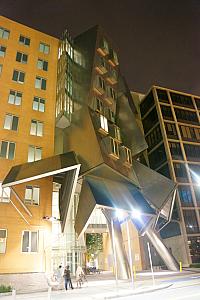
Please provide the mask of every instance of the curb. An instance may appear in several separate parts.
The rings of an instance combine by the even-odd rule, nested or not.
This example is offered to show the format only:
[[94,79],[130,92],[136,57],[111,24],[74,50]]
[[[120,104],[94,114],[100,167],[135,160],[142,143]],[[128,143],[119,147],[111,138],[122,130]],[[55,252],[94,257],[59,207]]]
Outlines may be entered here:
[[134,295],[138,295],[148,293],[152,293],[156,291],[166,289],[172,286],[174,284],[169,284],[163,287],[153,288],[148,290],[132,292],[126,294],[120,295],[114,295],[112,296],[104,297],[105,300],[110,299],[125,297],[131,296]]

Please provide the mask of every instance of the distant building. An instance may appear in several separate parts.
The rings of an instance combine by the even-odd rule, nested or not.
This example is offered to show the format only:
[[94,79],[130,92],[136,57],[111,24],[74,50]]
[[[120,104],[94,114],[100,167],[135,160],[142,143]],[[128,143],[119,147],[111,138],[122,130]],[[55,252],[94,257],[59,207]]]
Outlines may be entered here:
[[[149,166],[153,169],[178,183],[178,191],[176,199],[176,203],[173,215],[173,220],[160,231],[161,235],[164,239],[165,243],[172,251],[176,258],[186,264],[195,263],[200,261],[200,164],[200,97],[193,95],[157,86],[153,86],[146,96],[143,99],[140,106],[141,116],[144,129],[145,137],[148,147],[147,151],[148,155]],[[165,224],[164,222],[160,227]]]

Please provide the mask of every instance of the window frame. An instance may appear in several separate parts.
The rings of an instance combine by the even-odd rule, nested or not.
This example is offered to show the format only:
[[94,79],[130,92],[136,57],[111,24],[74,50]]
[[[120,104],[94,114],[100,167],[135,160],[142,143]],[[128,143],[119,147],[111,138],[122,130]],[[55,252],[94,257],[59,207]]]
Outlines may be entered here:
[[[6,233],[4,238],[0,238],[0,243],[3,242],[1,243],[5,243],[4,249],[6,249],[4,251],[0,252],[0,254],[5,254],[6,253],[7,243],[8,230],[5,228],[0,228],[0,231],[3,231],[4,229],[5,233]],[[3,240],[5,241],[2,241]]]
[[[39,231],[28,230],[24,230],[22,231],[21,244],[21,253],[30,254],[35,254],[39,252]],[[37,248],[36,246],[37,250],[35,251],[31,251],[32,249],[32,233],[36,233],[37,235],[37,246],[36,244]],[[24,233],[27,232],[28,232],[28,245],[27,247],[28,251],[23,251],[23,241]]]
[[[0,142],[0,158],[5,159],[13,160],[15,158],[16,144],[15,142],[2,140]],[[7,143],[6,154],[6,156],[1,156],[2,148],[2,143]],[[9,158],[10,154],[9,156],[10,150],[10,144],[13,144],[14,146],[13,157],[11,158]]]

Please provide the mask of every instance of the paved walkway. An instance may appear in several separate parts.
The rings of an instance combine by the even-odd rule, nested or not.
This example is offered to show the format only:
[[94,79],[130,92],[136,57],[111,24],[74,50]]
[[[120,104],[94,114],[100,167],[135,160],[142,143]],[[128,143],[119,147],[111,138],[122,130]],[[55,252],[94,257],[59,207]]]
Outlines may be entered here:
[[[117,285],[114,276],[109,272],[105,272],[102,274],[91,275],[87,276],[88,283],[84,283],[83,288],[76,288],[76,285],[74,281],[74,289],[66,291],[64,290],[51,291],[51,293],[46,291],[44,292],[40,292],[21,294],[17,294],[16,297],[12,296],[6,296],[0,297],[0,300],[21,300],[25,299],[30,300],[63,300],[70,299],[74,300],[78,299],[87,300],[98,300],[119,298],[125,296],[150,292],[157,290],[162,289],[168,288],[172,284],[168,282],[162,282],[163,278],[168,278],[173,277],[180,274],[176,272],[155,272],[155,286],[153,283],[150,273],[146,272],[141,273],[137,274],[137,278],[134,285],[129,281],[125,281],[119,280]],[[184,274],[181,275],[184,276]]]

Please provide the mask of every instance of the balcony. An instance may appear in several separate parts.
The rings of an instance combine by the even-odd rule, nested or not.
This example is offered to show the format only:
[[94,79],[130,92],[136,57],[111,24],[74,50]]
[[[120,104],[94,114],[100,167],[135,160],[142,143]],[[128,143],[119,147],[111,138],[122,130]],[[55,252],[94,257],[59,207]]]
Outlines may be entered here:
[[60,112],[56,119],[56,127],[59,128],[63,129],[69,127],[71,123],[71,114],[70,114],[63,110],[63,111]]
[[109,84],[113,85],[117,83],[117,73],[114,71],[110,71],[107,75],[106,80]]
[[109,128],[109,132],[112,138],[118,142],[119,144],[123,141],[121,139],[120,128],[114,124],[111,124]]
[[109,157],[110,157],[114,160],[119,160],[119,144],[115,139],[110,136],[109,136],[105,138],[106,147]]
[[109,58],[108,61],[112,67],[117,67],[115,66],[119,65],[118,58],[116,52],[114,50],[110,50]]
[[128,167],[129,169],[132,165],[132,159],[131,150],[128,148],[124,146],[121,146],[120,149],[120,160],[124,166]]
[[109,54],[109,49],[107,41],[103,38],[101,41],[100,45],[97,49],[97,51],[100,55],[104,57],[105,56]]
[[93,89],[96,94],[101,96],[102,95],[105,93],[105,82],[103,78],[99,76],[96,76],[94,84]]
[[99,63],[98,64],[95,68],[96,71],[101,75],[103,75],[107,73],[108,72],[105,66]]

